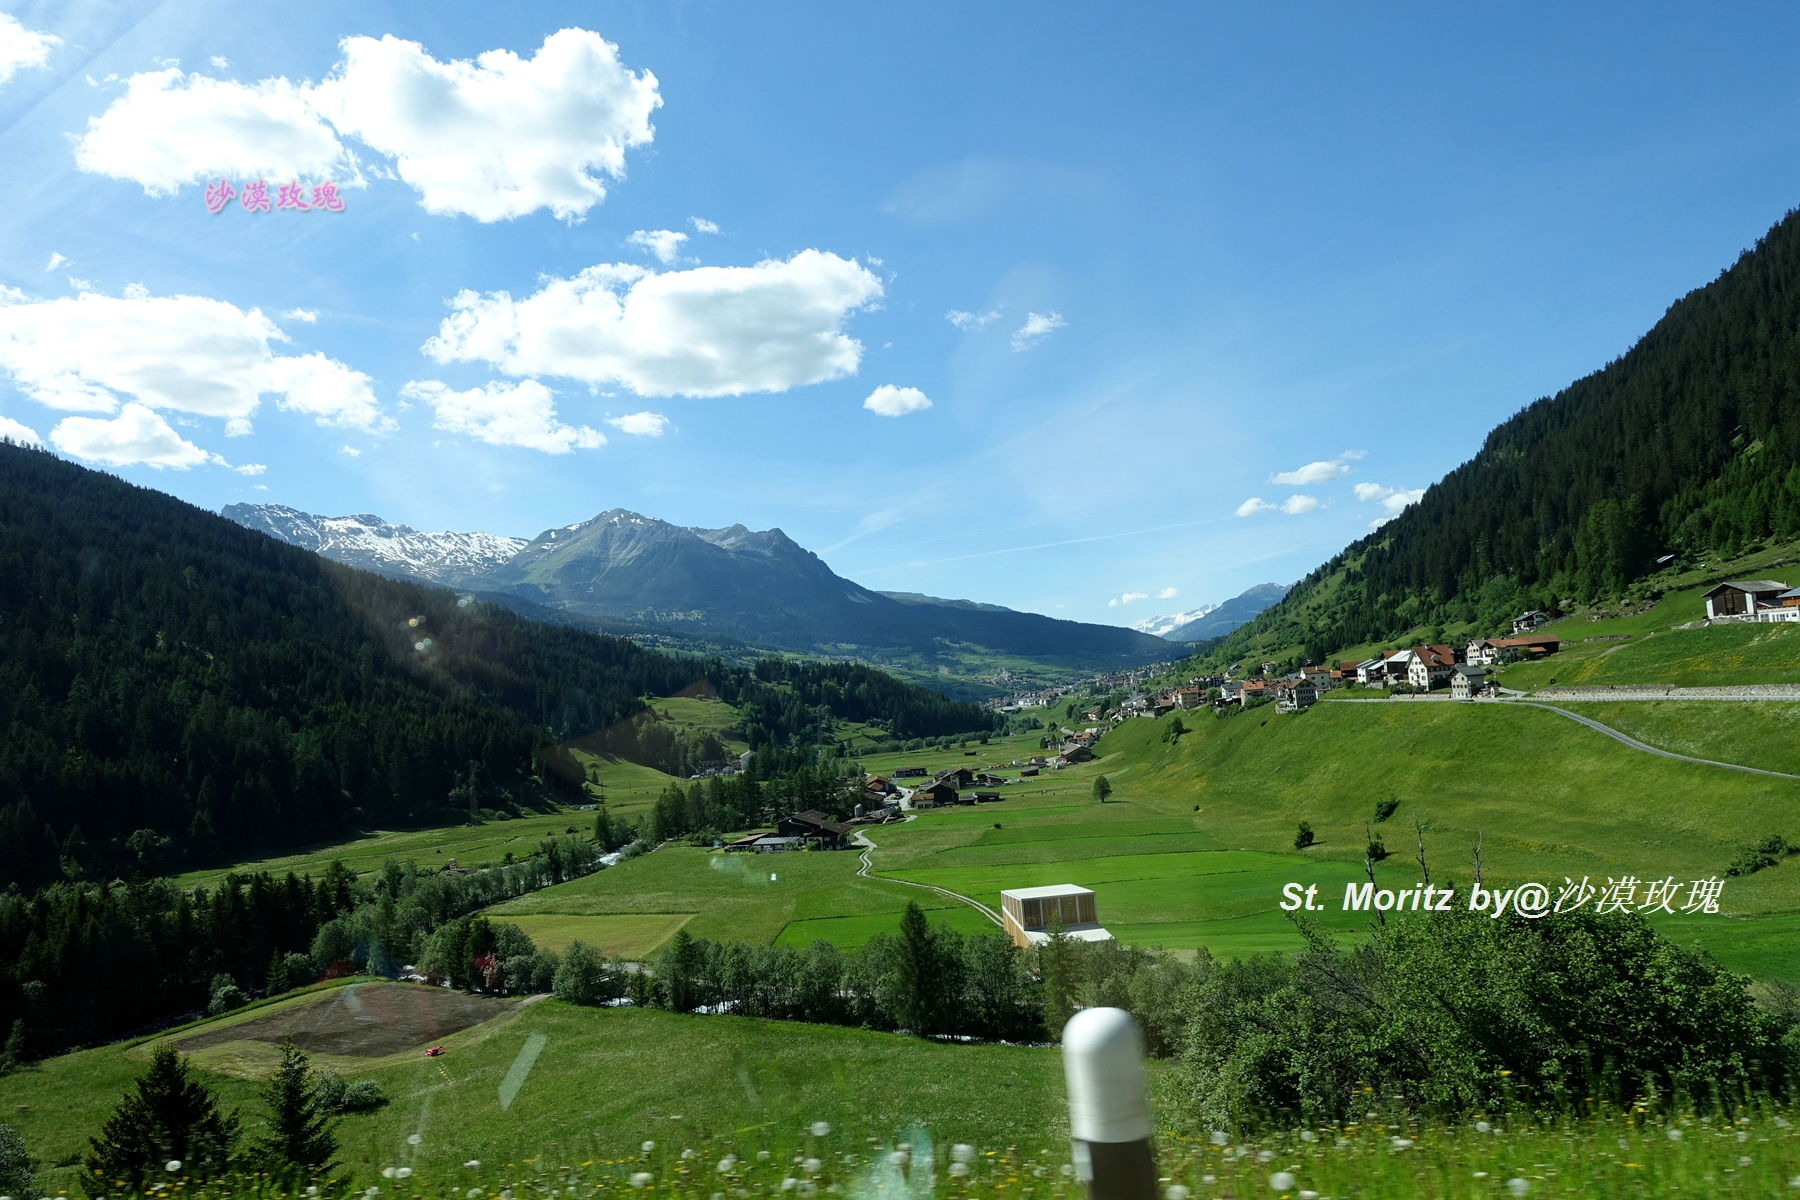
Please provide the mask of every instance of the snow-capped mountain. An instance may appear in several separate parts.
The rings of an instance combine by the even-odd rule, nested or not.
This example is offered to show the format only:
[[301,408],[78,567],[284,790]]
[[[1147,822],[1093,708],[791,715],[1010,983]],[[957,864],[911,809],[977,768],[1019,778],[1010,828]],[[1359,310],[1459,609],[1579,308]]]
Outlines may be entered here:
[[1207,604],[1193,610],[1171,614],[1161,614],[1144,619],[1131,625],[1132,629],[1158,637],[1165,637],[1174,630],[1184,625],[1197,620],[1220,607],[1219,604]]
[[345,564],[383,574],[411,577],[449,585],[489,573],[513,558],[529,543],[527,539],[487,533],[419,532],[406,525],[395,525],[371,514],[327,518],[275,504],[233,504],[221,510],[225,518]]

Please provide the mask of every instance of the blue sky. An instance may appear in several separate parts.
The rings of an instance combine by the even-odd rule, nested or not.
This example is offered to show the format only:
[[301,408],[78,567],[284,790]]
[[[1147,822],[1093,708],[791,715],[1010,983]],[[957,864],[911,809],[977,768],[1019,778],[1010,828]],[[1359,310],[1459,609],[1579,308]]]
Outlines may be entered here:
[[[1202,7],[700,5],[65,4],[0,1],[0,158],[11,166],[0,246],[0,427],[206,507],[266,500],[330,515],[369,511],[416,527],[532,535],[618,505],[688,525],[778,526],[855,581],[1121,624],[1299,577],[1472,453],[1492,424],[1623,352],[1680,294],[1709,280],[1800,198],[1795,8],[1634,8],[1395,9],[1379,19],[1325,4],[1267,13]],[[343,212],[207,210],[202,180],[217,180],[339,185]]]

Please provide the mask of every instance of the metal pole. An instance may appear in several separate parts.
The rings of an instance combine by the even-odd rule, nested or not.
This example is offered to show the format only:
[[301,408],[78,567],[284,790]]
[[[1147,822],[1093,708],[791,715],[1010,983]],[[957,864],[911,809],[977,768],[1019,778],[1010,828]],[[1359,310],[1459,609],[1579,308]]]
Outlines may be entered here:
[[1157,1174],[1150,1142],[1151,1126],[1146,1093],[1143,1041],[1129,1013],[1117,1008],[1090,1008],[1074,1014],[1063,1032],[1065,1074],[1069,1093],[1075,1172],[1088,1186],[1089,1200],[1156,1200]]

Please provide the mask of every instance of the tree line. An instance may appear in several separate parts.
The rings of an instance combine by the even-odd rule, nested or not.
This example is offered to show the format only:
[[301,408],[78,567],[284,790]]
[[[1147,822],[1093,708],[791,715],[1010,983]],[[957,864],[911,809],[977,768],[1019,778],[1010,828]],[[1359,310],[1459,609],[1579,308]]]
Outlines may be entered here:
[[1492,431],[1477,454],[1428,489],[1421,500],[1305,577],[1282,602],[1201,652],[1227,662],[1256,644],[1297,644],[1316,662],[1345,646],[1389,639],[1415,626],[1474,620],[1496,628],[1508,608],[1551,608],[1567,598],[1585,603],[1618,595],[1668,555],[1685,564],[1737,555],[1800,534],[1800,214],[1790,212],[1715,280],[1681,298],[1628,352],[1555,395],[1535,401]]

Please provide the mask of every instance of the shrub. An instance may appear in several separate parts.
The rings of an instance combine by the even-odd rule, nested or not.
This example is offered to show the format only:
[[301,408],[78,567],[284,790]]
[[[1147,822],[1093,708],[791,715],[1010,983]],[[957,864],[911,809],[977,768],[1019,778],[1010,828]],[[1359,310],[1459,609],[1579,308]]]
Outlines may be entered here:
[[1316,840],[1315,833],[1309,822],[1301,821],[1298,825],[1297,831],[1294,841],[1294,846],[1297,850],[1306,848],[1313,845]]
[[242,1006],[248,1002],[249,998],[245,992],[232,983],[226,983],[212,993],[207,1010],[209,1016],[217,1016]]
[[388,1102],[375,1080],[346,1081],[335,1072],[327,1070],[315,1073],[313,1090],[321,1107],[330,1112],[341,1113],[369,1111]]
[[27,1196],[35,1193],[35,1176],[32,1162],[22,1139],[15,1128],[6,1124],[0,1124],[0,1192],[10,1196]]
[[1374,814],[1374,822],[1383,823],[1389,819],[1399,807],[1400,801],[1392,797],[1377,804]]

